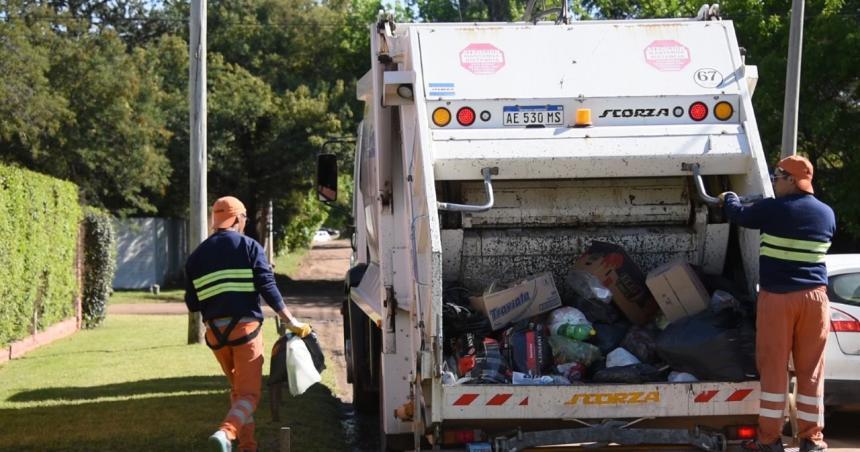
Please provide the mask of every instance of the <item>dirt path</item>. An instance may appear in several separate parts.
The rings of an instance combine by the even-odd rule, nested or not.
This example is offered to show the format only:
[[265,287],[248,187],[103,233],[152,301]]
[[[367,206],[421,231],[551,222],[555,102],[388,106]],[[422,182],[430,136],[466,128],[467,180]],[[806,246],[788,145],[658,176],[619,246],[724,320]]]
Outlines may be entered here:
[[[343,298],[343,277],[348,269],[351,250],[348,240],[336,240],[314,246],[305,257],[292,277],[278,275],[278,285],[282,292],[288,307],[296,317],[309,322],[317,333],[327,354],[326,364],[336,373],[336,394],[344,403],[351,403],[351,388],[346,379],[345,362],[343,358],[343,342],[342,319],[340,311]],[[150,304],[121,304],[108,306],[108,315],[171,315],[185,315],[188,311],[183,303],[154,303]],[[268,318],[274,317],[274,313],[268,306],[264,306],[264,315]]]

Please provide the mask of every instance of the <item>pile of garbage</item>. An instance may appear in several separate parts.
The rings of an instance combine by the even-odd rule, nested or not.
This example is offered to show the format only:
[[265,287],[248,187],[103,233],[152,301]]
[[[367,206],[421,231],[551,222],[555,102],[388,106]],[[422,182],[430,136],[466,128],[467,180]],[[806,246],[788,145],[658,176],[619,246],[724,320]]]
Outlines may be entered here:
[[537,274],[504,287],[491,286],[479,297],[460,287],[445,288],[443,309],[445,369],[442,384],[491,384],[572,385],[590,383],[622,383],[716,381],[739,381],[756,378],[754,353],[755,331],[750,302],[728,281],[718,276],[700,275],[687,263],[680,261],[669,262],[645,275],[621,246],[595,241],[566,274],[561,297],[550,273]]

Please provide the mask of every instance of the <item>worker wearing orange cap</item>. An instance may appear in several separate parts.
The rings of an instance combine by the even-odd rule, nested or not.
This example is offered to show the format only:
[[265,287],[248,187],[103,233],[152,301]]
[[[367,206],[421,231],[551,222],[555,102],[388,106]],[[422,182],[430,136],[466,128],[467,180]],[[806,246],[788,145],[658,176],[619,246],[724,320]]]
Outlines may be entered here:
[[749,206],[743,206],[735,193],[727,192],[720,195],[728,219],[741,226],[761,231],[759,296],[757,306],[757,334],[756,345],[757,363],[761,379],[761,389],[758,439],[744,445],[746,450],[769,451],[784,451],[781,436],[788,383],[789,356],[793,356],[798,389],[797,404],[801,443],[800,452],[826,451],[827,446],[823,439],[823,407],[824,353],[829,325],[829,304],[826,291],[827,275],[824,260],[836,228],[832,209],[814,197],[812,164],[805,157],[791,156],[781,160],[771,177],[776,198],[768,198]]
[[189,257],[186,264],[186,283],[185,302],[190,312],[201,311],[207,329],[205,338],[231,384],[231,407],[217,431],[209,437],[210,449],[219,452],[231,452],[233,440],[239,439],[239,450],[253,452],[258,449],[254,437],[255,424],[253,415],[261,394],[263,355],[262,335],[258,335],[264,318],[258,296],[263,298],[285,323],[290,331],[302,337],[311,333],[310,325],[297,321],[286,307],[276,285],[273,273],[262,247],[257,241],[243,235],[247,217],[245,207],[237,198],[228,196],[219,199],[213,204],[212,221],[213,232]]

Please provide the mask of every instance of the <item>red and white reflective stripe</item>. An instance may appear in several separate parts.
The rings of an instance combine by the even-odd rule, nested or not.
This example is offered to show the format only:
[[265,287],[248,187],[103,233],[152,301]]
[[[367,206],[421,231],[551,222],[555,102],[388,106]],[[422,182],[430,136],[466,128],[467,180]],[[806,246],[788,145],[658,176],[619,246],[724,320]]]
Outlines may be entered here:
[[785,402],[785,394],[772,393],[763,391],[760,395],[760,400],[768,402],[772,402],[779,403]]
[[800,394],[798,394],[796,399],[798,403],[820,407],[823,406],[823,399],[819,397],[813,397],[807,396]]
[[798,408],[797,417],[801,420],[817,424],[818,425],[823,425],[823,413],[809,413],[805,411]]
[[488,406],[499,406],[504,404],[507,400],[511,398],[512,394],[497,394],[491,398],[486,404]]
[[479,401],[480,394],[474,393],[468,393],[462,395],[451,404],[454,406],[470,406],[475,405],[496,406],[510,406],[516,404],[520,406],[528,406],[528,397],[521,399],[518,397],[514,397],[514,394],[510,393],[501,393],[490,396],[485,402]]
[[783,410],[776,410],[764,408],[760,408],[760,416],[765,417],[779,419],[781,419],[785,416]]
[[709,390],[701,392],[695,397],[694,402],[697,403],[726,402],[737,402],[745,400],[753,391],[753,389],[739,389],[731,392],[724,391],[714,390]]

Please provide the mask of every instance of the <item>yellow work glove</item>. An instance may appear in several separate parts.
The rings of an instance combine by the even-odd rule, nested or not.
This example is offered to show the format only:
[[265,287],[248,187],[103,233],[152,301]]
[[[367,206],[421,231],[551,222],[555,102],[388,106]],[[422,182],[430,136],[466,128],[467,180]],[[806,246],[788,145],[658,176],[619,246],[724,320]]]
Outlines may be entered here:
[[307,323],[295,321],[286,325],[287,330],[300,337],[303,338],[309,335],[312,331],[311,326]]

